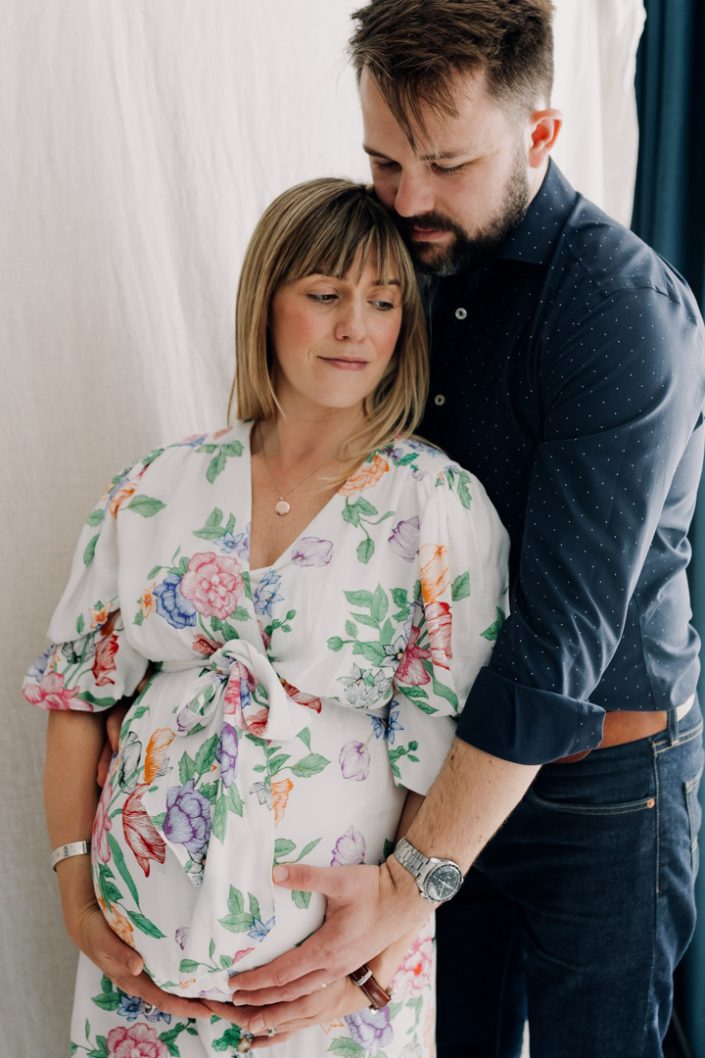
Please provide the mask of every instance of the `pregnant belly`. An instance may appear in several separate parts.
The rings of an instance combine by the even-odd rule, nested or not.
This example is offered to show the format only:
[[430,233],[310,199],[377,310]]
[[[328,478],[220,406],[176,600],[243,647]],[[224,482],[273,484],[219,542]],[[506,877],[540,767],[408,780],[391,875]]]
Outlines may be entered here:
[[325,906],[318,895],[275,888],[270,877],[274,863],[301,862],[322,866],[380,862],[386,841],[393,839],[405,793],[394,786],[384,741],[376,737],[379,729],[368,714],[332,705],[316,715],[304,710],[301,725],[291,739],[269,740],[240,727],[222,705],[210,711],[185,733],[176,722],[179,708],[189,693],[187,673],[159,674],[125,720],[121,743],[100,800],[94,827],[92,853],[95,892],[111,927],[144,956],[147,971],[161,988],[181,994],[228,998],[230,973],[264,963],[298,943],[321,923]]

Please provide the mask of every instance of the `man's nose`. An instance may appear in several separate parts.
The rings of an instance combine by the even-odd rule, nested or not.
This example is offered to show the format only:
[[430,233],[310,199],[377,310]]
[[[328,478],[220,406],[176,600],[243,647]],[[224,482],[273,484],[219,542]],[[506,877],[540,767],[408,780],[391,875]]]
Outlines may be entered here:
[[395,211],[403,217],[419,216],[433,211],[434,203],[432,190],[426,176],[422,173],[413,173],[400,173],[393,203]]

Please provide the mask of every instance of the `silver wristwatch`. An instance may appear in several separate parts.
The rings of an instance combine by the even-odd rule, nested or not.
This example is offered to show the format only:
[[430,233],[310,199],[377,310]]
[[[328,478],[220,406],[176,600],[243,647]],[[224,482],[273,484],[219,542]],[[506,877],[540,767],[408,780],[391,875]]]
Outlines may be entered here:
[[400,864],[412,874],[422,895],[430,901],[437,902],[447,901],[457,894],[463,884],[463,874],[458,864],[451,860],[426,856],[419,851],[405,838],[401,838],[396,845],[393,854]]

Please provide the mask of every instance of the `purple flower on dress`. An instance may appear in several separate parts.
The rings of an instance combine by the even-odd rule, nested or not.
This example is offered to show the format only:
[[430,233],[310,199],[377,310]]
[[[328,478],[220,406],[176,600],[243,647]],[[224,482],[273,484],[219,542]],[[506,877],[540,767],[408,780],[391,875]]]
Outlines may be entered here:
[[281,576],[274,570],[269,570],[262,578],[256,588],[253,597],[253,602],[255,611],[258,615],[272,617],[272,607],[275,602],[283,600],[283,596],[279,595],[278,591],[281,581]]
[[172,842],[182,844],[194,860],[203,860],[211,832],[211,811],[209,801],[198,791],[194,787],[194,780],[190,779],[184,786],[172,787],[167,791],[167,809],[163,825],[163,833]]
[[190,931],[190,926],[184,926],[176,929],[175,934],[175,940],[182,951],[185,950]]
[[390,550],[407,562],[412,562],[418,554],[419,548],[420,524],[418,515],[406,520],[401,520],[394,528],[388,538]]
[[378,1010],[368,1009],[346,1016],[345,1020],[349,1028],[353,1040],[364,1049],[365,1058],[374,1058],[382,1047],[391,1041],[393,1037],[393,1033],[390,1022],[390,1014],[388,1006]]
[[332,541],[318,538],[312,537],[302,537],[293,547],[291,553],[292,562],[298,566],[307,567],[315,566],[320,567],[326,566],[331,562],[333,551],[333,545]]
[[338,758],[343,778],[356,781],[362,781],[368,778],[370,766],[370,754],[365,744],[358,741],[350,741],[343,746]]
[[174,573],[168,573],[162,582],[154,588],[153,593],[156,600],[156,610],[159,615],[166,619],[169,624],[178,629],[195,625],[197,620],[196,606],[182,595],[180,588],[182,578]]
[[37,658],[27,671],[27,679],[35,681],[39,684],[46,671],[47,665],[54,648],[51,645],[47,650]]
[[216,753],[216,758],[220,767],[220,777],[224,787],[230,787],[237,774],[237,769],[239,742],[237,732],[231,725],[224,723],[221,732]]
[[375,739],[379,740],[385,738],[387,730],[387,721],[384,717],[369,713],[368,717],[372,725],[373,732]]
[[400,707],[398,702],[394,698],[390,704],[390,709],[387,723],[386,734],[386,738],[390,746],[394,744],[397,732],[405,731],[400,721]]
[[332,852],[331,866],[344,866],[360,864],[364,863],[366,844],[364,837],[354,826],[350,826],[345,833],[338,839]]

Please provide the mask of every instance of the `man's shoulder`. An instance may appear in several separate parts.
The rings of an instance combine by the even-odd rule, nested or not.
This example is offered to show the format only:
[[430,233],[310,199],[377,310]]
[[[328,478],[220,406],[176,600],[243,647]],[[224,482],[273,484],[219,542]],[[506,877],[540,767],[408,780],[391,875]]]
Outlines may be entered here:
[[607,214],[594,203],[578,192],[574,205],[557,242],[550,268],[558,285],[571,280],[580,284],[581,298],[589,301],[591,296],[600,300],[624,292],[651,292],[688,307],[694,318],[698,315],[694,298],[683,276],[635,233]]

